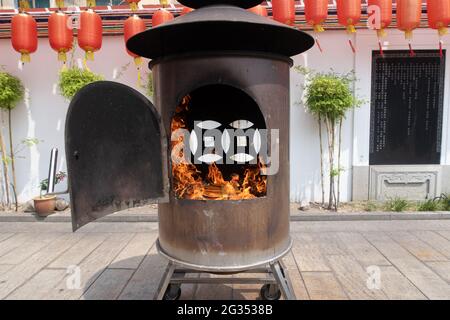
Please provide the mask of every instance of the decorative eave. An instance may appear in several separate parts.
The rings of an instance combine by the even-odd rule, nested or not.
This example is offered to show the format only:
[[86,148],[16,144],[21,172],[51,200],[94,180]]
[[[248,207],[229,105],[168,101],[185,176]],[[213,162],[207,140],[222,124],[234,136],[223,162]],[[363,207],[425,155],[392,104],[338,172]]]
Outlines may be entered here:
[[[103,22],[103,35],[119,35],[123,34],[123,23],[132,13],[128,6],[115,6],[109,7],[103,6],[99,6],[94,9],[102,18]],[[30,9],[29,13],[34,16],[38,24],[38,37],[47,37],[48,33],[47,25],[49,15],[57,8],[49,9]],[[18,11],[12,10],[0,10],[0,39],[10,38],[11,30],[10,22],[12,18]],[[345,30],[344,26],[338,25],[336,5],[329,5],[329,15],[327,20],[324,24],[325,29],[332,30]],[[147,28],[151,28],[151,19],[153,15],[160,7],[159,5],[144,5],[143,8],[136,12],[144,21]],[[304,5],[296,5],[296,20],[295,27],[305,31],[311,31],[312,29],[306,22],[304,18]],[[366,10],[367,6],[363,4],[361,21],[356,27],[362,29],[366,28],[367,18]],[[421,28],[427,28],[428,26],[426,6],[424,3],[422,9],[422,15]],[[183,6],[172,6],[165,9],[171,12],[176,16],[180,15]],[[265,2],[262,4],[267,7],[269,16],[272,16],[272,7]],[[390,28],[396,28],[396,18],[394,14],[392,24]],[[68,14],[76,14],[76,11],[64,11]],[[394,13],[396,12],[396,6],[394,3]],[[80,10],[86,9],[81,6]]]

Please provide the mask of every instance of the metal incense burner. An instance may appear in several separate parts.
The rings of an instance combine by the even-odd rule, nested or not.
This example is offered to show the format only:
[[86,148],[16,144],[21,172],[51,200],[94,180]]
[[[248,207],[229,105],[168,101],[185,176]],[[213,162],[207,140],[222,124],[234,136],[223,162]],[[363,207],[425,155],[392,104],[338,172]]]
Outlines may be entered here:
[[[291,56],[304,52],[313,46],[314,39],[305,33],[267,18],[253,14],[244,9],[260,4],[261,0],[178,0],[183,4],[197,10],[134,36],[126,43],[129,51],[152,60],[149,65],[154,78],[154,104],[132,88],[113,82],[97,82],[83,88],[73,99],[67,115],[65,136],[73,230],[106,215],[127,208],[158,202],[159,224],[158,250],[169,262],[158,291],[156,299],[175,299],[179,297],[181,283],[264,283],[261,293],[264,299],[296,299],[281,259],[290,251],[292,243],[289,233],[289,122],[290,118],[289,73],[292,63]],[[178,141],[189,142],[191,164],[183,166],[174,163],[173,154]],[[261,273],[261,278],[218,278],[186,277],[190,273],[201,272],[227,275],[240,272]],[[212,130],[223,132],[223,136],[212,135],[180,140],[174,139],[174,130],[180,127],[190,134],[200,127],[202,134]],[[260,161],[262,149],[269,150],[263,167]],[[275,169],[269,176],[260,173],[269,168]],[[277,132],[264,139],[261,132]],[[217,140],[226,145],[218,153]],[[225,132],[234,132],[225,144]],[[210,150],[207,157],[199,151]],[[229,158],[235,159],[235,163],[228,163]]]

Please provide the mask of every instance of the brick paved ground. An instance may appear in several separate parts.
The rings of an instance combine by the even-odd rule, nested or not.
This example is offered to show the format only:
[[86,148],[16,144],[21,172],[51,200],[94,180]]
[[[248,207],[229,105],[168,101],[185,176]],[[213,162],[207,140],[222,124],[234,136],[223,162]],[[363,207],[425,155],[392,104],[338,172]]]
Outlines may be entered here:
[[[450,299],[450,221],[394,221],[292,222],[293,250],[285,259],[298,299]],[[73,234],[69,223],[34,223],[0,223],[0,299],[152,299],[166,262],[157,255],[154,243],[157,237],[157,223],[98,223],[89,225]],[[258,299],[260,286],[226,285],[191,285],[183,287],[182,299]],[[81,269],[80,289],[70,289],[76,283],[66,269],[75,265]],[[372,271],[381,271],[381,286],[378,290],[367,286],[368,279],[374,279]]]

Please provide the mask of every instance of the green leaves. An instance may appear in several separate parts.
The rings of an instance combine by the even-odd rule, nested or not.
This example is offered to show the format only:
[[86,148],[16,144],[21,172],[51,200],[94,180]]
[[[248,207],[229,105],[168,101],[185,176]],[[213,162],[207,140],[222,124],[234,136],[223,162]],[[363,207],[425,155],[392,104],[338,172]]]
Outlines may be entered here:
[[24,95],[24,87],[19,79],[6,72],[0,72],[0,108],[7,109],[14,109],[17,104],[23,99]]
[[388,211],[398,212],[402,212],[406,210],[408,208],[409,204],[406,200],[401,198],[395,197],[396,198],[389,199],[385,204],[385,209]]
[[80,89],[89,84],[93,82],[100,81],[105,78],[101,75],[97,74],[87,69],[81,69],[77,67],[72,67],[61,70],[59,78],[59,86],[60,94],[67,99],[71,100]]
[[[67,174],[65,172],[61,171],[55,175],[55,185],[58,184],[63,181],[67,176]],[[49,180],[47,179],[45,179],[40,182],[40,188],[41,192],[47,191],[48,190],[48,186]]]
[[351,86],[356,80],[353,72],[346,74],[339,74],[332,71],[327,73],[317,73],[302,67],[296,67],[297,71],[306,76],[307,80],[306,90],[305,94],[306,104],[308,111],[317,116],[328,119],[334,123],[344,118],[348,110],[360,106],[362,102],[354,97]]
[[31,147],[36,145],[40,143],[39,139],[35,138],[26,138],[21,141],[22,144],[28,147]]

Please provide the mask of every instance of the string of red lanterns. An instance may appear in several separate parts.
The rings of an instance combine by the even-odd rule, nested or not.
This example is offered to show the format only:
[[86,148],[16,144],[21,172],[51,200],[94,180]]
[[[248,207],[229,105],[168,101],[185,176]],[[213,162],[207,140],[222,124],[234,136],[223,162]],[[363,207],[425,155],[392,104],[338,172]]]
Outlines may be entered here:
[[[11,40],[13,48],[21,54],[21,62],[30,62],[30,55],[37,50],[37,24],[34,18],[26,12],[26,1],[20,1],[21,9],[11,20]],[[102,43],[102,21],[100,16],[94,12],[95,0],[88,0],[90,7],[81,13],[79,18],[80,24],[77,37],[79,47],[86,51],[85,60],[93,60],[95,52],[101,49]],[[65,62],[67,53],[72,49],[73,33],[67,24],[69,17],[60,10],[51,14],[48,21],[49,39],[50,46],[58,53],[58,60]],[[414,30],[420,26],[422,11],[422,0],[397,0],[397,28],[405,33],[412,57],[414,53],[411,42]],[[428,21],[429,27],[438,31],[439,39],[439,47],[442,55],[443,42],[442,38],[447,32],[447,28],[450,23],[450,0],[427,0]],[[316,34],[316,40],[318,47],[322,51],[318,38],[318,34],[324,31],[323,25],[328,16],[328,0],[304,0],[306,23],[311,26]],[[361,0],[337,0],[337,12],[339,24],[343,25],[351,37],[356,31],[356,26],[361,20]],[[386,36],[385,29],[391,25],[392,19],[392,0],[368,0],[368,5],[379,7],[376,11],[369,12],[369,16],[379,12],[380,25],[376,29],[379,41],[380,51],[382,52],[381,38]],[[291,26],[295,25],[295,0],[271,0],[273,19]],[[135,13],[124,22],[124,36],[126,40],[135,34],[145,30],[145,23]],[[166,9],[167,1],[161,0],[162,8],[154,13],[152,19],[152,26],[154,27],[174,19],[174,15]],[[267,9],[263,6],[259,5],[248,10],[256,14],[267,17]],[[139,0],[126,0],[134,13],[138,8]],[[183,7],[180,15],[192,12],[191,8]],[[57,0],[58,7],[63,7],[63,0]],[[349,42],[354,52],[356,51],[350,36]],[[128,52],[139,64],[139,58]]]

